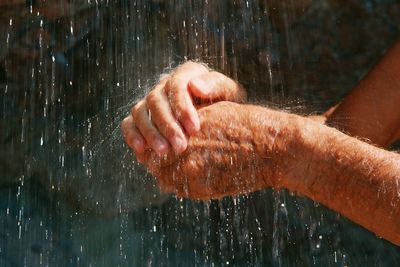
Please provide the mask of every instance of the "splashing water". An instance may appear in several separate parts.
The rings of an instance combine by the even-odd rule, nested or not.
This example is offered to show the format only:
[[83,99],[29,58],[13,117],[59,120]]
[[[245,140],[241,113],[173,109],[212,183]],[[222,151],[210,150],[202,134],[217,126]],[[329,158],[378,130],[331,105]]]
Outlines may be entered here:
[[250,266],[396,266],[400,263],[399,249],[310,200],[282,191],[266,190],[249,195],[206,202],[184,200],[160,193],[156,181],[137,163],[121,137],[119,125],[132,106],[148,92],[161,75],[188,59],[204,61],[211,67],[240,81],[248,91],[250,101],[281,107],[297,113],[320,112],[329,107],[351,88],[398,36],[400,31],[400,4],[396,1],[310,1],[274,0],[206,1],[121,0],[109,1],[0,1],[0,67],[1,111],[0,266],[218,266],[223,265]]

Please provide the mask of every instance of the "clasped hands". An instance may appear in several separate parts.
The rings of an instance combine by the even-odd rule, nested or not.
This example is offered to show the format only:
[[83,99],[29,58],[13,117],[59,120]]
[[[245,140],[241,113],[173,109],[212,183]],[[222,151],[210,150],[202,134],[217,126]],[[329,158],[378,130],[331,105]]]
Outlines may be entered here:
[[[399,187],[400,160],[398,154],[380,148],[359,140],[350,135],[368,138],[377,144],[387,146],[399,138],[399,115],[397,107],[399,98],[398,82],[396,74],[400,46],[396,46],[340,104],[329,112],[317,118],[304,117],[259,106],[235,103],[245,101],[245,94],[238,84],[222,74],[210,71],[203,65],[190,62],[184,64],[160,81],[150,93],[133,108],[131,113],[122,123],[125,140],[135,153],[138,161],[142,162],[158,180],[162,190],[174,193],[178,196],[204,200],[252,192],[266,187],[283,188],[302,194],[325,205],[395,244],[400,246],[400,232]],[[338,126],[348,134],[323,124],[326,117],[328,125]],[[351,123],[339,124],[342,118],[352,118]]]
[[147,96],[133,107],[130,115],[123,120],[122,129],[126,143],[132,148],[138,161],[145,165],[158,180],[163,191],[174,193],[179,196],[197,199],[207,199],[252,192],[267,187],[276,186],[284,173],[287,164],[286,155],[293,146],[293,138],[296,134],[295,128],[297,116],[253,105],[237,104],[246,100],[246,94],[239,84],[220,73],[211,71],[202,64],[187,62],[162,79]]

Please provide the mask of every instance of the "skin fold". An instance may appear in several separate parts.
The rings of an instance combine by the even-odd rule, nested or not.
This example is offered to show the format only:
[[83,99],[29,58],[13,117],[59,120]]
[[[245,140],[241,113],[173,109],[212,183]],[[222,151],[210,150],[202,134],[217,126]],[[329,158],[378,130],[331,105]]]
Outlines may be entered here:
[[[283,122],[276,119],[278,112],[251,105],[241,105],[229,102],[220,102],[200,109],[199,113],[201,124],[201,131],[190,137],[187,150],[179,155],[172,153],[163,158],[148,150],[144,162],[159,180],[164,190],[174,192],[182,196],[200,199],[220,198],[229,195],[252,192],[267,187],[274,186],[274,168],[277,164],[275,154],[282,149],[282,145],[275,142],[284,126]],[[267,124],[268,121],[275,122]]]
[[[133,150],[138,161],[143,163],[158,180],[162,189],[182,197],[204,200],[247,193],[268,187],[285,188],[320,202],[396,245],[400,245],[400,155],[384,149],[400,138],[400,41],[387,54],[371,71],[341,102],[321,116],[304,117],[258,106],[234,103],[226,101],[244,102],[246,96],[240,85],[222,74],[209,70],[201,64],[190,62],[183,64],[161,81],[148,96],[136,105],[122,123],[122,129],[126,142]],[[182,142],[176,142],[178,136]]]
[[182,197],[205,200],[218,198],[252,192],[266,187],[285,188],[311,198],[324,204],[370,230],[400,246],[400,154],[382,150],[315,121],[295,115],[250,105],[243,105],[227,102],[220,102],[200,110],[201,130],[190,138],[187,150],[180,156],[170,155],[159,158],[156,153],[148,151],[144,162],[152,173],[157,177],[163,190],[173,192]]

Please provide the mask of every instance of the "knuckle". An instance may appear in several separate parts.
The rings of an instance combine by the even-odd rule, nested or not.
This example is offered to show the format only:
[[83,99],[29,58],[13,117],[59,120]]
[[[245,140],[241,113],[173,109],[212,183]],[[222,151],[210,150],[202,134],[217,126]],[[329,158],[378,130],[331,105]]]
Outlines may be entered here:
[[233,90],[235,82],[228,77],[223,74],[222,73],[213,71],[212,74],[213,77],[216,82],[216,83],[225,85],[224,88],[231,90]]
[[185,62],[182,66],[183,67],[197,67],[198,64],[199,66],[199,64],[191,60],[189,60]]
[[136,113],[137,114],[144,100],[139,101],[135,106],[134,104],[133,108],[132,106],[131,113],[134,118]]
[[127,117],[123,119],[120,125],[120,129],[121,128],[123,132],[125,132],[130,122],[130,118],[128,117]]
[[126,117],[122,120],[121,125],[121,127],[125,127],[129,122],[130,121],[130,117]]
[[187,61],[187,62],[182,65],[182,66],[186,68],[190,68],[194,69],[196,68],[201,71],[208,71],[209,69],[205,63],[202,64],[197,62],[191,61]]
[[136,112],[137,114],[137,108],[138,110],[137,105],[136,105],[131,108],[131,112],[130,112],[133,117]]
[[153,90],[153,91],[150,92],[146,97],[146,102],[150,105],[151,105],[158,102],[159,100],[159,95],[158,91]]
[[165,73],[161,74],[159,78],[160,84],[164,83],[164,85],[166,81],[170,78],[171,74],[172,73]]
[[167,94],[169,94],[171,92],[172,88],[172,78],[169,78],[165,83],[164,87],[163,88],[164,92]]

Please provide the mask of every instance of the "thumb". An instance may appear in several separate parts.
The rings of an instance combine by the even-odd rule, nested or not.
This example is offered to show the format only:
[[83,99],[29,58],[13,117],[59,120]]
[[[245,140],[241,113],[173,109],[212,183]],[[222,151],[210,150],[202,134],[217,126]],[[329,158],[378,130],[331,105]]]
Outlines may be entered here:
[[197,76],[189,81],[188,88],[192,95],[193,96],[202,100],[206,100],[210,101],[214,100],[223,101],[244,102],[246,99],[246,93],[239,83],[238,83],[219,72],[209,72],[204,74]]

